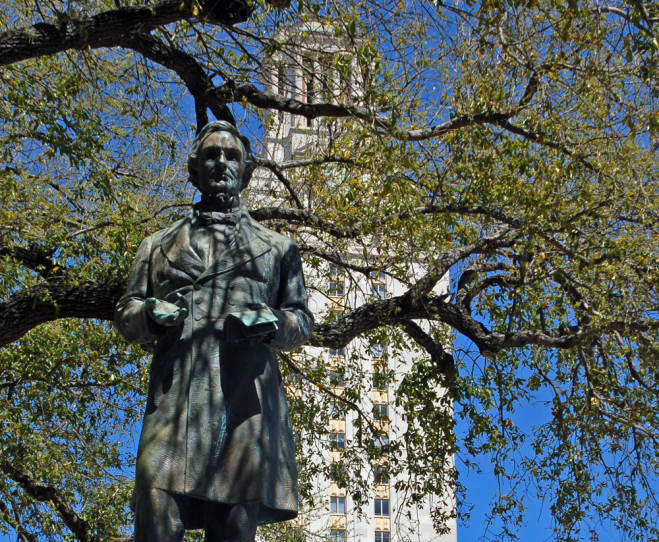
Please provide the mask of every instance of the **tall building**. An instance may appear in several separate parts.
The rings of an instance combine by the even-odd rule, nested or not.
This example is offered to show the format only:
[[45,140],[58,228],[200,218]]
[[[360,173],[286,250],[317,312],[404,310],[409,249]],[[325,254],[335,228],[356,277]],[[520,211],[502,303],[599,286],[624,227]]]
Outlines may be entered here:
[[[454,521],[448,534],[439,535],[434,530],[431,512],[438,504],[446,509],[453,506],[451,495],[429,497],[419,505],[410,505],[405,491],[396,491],[396,481],[406,477],[405,471],[394,475],[388,471],[388,458],[385,452],[365,470],[363,466],[357,474],[366,480],[369,494],[361,497],[361,511],[341,483],[342,469],[350,469],[350,447],[359,440],[366,424],[377,431],[376,446],[386,448],[387,443],[405,428],[405,422],[393,406],[396,386],[412,363],[412,353],[394,352],[382,335],[355,340],[341,349],[306,348],[302,355],[319,361],[327,369],[324,390],[318,390],[316,401],[326,403],[328,410],[324,450],[300,450],[301,454],[314,453],[331,466],[329,476],[317,475],[313,481],[317,505],[303,508],[300,540],[342,542],[455,542],[457,538]],[[302,27],[289,27],[282,38],[292,43],[301,40],[293,52],[277,53],[265,64],[263,82],[264,90],[305,102],[358,103],[361,97],[360,72],[341,42],[320,24],[309,23]],[[375,271],[368,276],[346,274],[340,266],[327,263],[305,272],[310,293],[310,307],[316,316],[339,318],[343,311],[368,301],[401,294],[405,288],[383,272]],[[283,163],[303,159],[325,148],[335,132],[341,130],[341,121],[321,122],[279,112],[268,120],[262,153],[264,158]],[[261,174],[252,180],[249,195],[250,207],[283,204],[289,195],[276,175]],[[344,398],[349,386],[361,386],[359,412],[347,407]],[[361,245],[358,250],[346,249],[345,261],[363,261],[364,251]],[[297,194],[303,204],[311,204],[313,189]],[[447,278],[439,287],[446,290],[449,283]],[[415,271],[416,264],[410,263],[411,273]],[[369,421],[360,419],[365,412]],[[289,392],[295,400],[295,388]]]

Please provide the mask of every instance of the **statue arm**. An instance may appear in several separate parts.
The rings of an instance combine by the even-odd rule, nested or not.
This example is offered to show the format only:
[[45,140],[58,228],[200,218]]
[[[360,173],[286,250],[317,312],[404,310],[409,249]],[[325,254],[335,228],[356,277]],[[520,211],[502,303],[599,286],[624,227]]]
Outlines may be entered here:
[[283,351],[293,350],[304,344],[311,335],[313,324],[313,317],[307,306],[308,301],[299,249],[294,243],[290,243],[281,261],[280,284],[277,307],[272,309],[278,320],[277,324],[278,328],[270,342],[275,349]]
[[115,309],[115,322],[120,333],[130,344],[143,344],[153,342],[166,332],[166,327],[156,323],[150,315],[146,301],[151,297],[150,273],[149,272],[152,237],[148,237],[141,244],[138,250],[129,275],[125,292],[118,302]]

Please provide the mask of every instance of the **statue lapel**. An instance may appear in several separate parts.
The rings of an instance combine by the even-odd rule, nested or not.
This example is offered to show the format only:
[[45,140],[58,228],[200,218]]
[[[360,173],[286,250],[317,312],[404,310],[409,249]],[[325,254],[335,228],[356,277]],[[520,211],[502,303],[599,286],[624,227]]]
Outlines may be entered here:
[[171,226],[165,233],[160,244],[160,249],[163,256],[167,259],[171,266],[186,274],[194,281],[204,272],[205,266],[198,254],[193,249],[190,242],[191,217],[187,217]]
[[252,223],[252,220],[247,211],[243,209],[237,231],[233,240],[227,249],[221,253],[217,259],[197,277],[197,282],[228,273],[240,266],[263,255],[271,250],[270,243],[260,235]]

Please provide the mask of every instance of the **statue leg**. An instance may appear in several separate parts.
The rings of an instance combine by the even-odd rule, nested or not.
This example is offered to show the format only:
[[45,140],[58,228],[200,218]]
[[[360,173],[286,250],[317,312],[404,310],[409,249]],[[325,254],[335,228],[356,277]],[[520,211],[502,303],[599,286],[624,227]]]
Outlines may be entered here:
[[181,542],[184,537],[185,528],[178,502],[173,495],[159,489],[148,489],[136,495],[135,510],[135,531],[134,542]]
[[254,542],[257,528],[260,504],[256,502],[232,505],[207,502],[204,511],[205,542]]

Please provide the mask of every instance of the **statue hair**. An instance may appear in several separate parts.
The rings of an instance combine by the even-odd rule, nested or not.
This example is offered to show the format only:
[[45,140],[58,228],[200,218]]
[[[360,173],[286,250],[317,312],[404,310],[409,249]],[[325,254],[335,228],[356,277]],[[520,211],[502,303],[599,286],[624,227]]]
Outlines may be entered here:
[[228,132],[238,139],[242,144],[244,151],[243,156],[244,168],[244,172],[241,185],[241,190],[247,187],[254,171],[257,165],[251,151],[251,147],[249,139],[241,134],[234,125],[226,121],[214,121],[205,125],[195,137],[192,143],[188,158],[188,164],[189,180],[193,186],[198,187],[198,155],[201,145],[206,137],[212,133],[221,131]]

